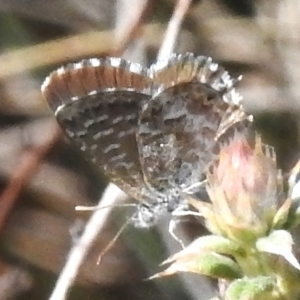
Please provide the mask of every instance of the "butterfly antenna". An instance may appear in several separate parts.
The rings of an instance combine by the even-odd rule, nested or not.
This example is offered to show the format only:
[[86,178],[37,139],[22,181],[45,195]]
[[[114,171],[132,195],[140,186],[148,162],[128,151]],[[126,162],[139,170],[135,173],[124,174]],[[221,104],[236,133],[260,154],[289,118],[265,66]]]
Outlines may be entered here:
[[128,219],[122,226],[118,231],[114,237],[108,244],[100,253],[98,257],[97,264],[98,265],[100,264],[103,257],[113,246],[117,240],[126,228],[130,223],[133,218],[138,214],[136,213],[134,213],[131,218]]

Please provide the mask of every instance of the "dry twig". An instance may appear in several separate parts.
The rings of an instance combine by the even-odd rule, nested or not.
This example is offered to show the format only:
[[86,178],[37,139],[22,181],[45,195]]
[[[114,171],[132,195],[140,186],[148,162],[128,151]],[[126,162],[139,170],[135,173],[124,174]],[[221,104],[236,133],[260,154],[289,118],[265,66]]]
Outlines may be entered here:
[[69,253],[66,263],[60,275],[55,287],[49,300],[61,300],[66,299],[69,290],[77,276],[79,269],[87,254],[92,244],[105,225],[108,218],[117,203],[121,203],[124,199],[125,195],[122,191],[113,184],[109,184],[99,202],[99,209],[95,210],[86,225],[84,231],[82,235],[78,241],[73,247]]
[[1,196],[0,205],[0,231],[2,230],[9,215],[22,189],[26,186],[28,182],[37,171],[37,170],[41,164],[41,162],[45,156],[53,146],[61,137],[61,132],[59,128],[55,126],[50,134],[50,138],[43,144],[32,149],[24,153],[20,160],[20,163],[17,168],[13,173],[7,186]]
[[157,60],[160,60],[168,57],[174,50],[177,38],[178,38],[179,32],[181,28],[181,25],[188,10],[191,2],[191,0],[179,0],[175,8],[173,15],[168,24],[168,27],[165,34],[162,45],[161,45],[158,56],[157,55]]

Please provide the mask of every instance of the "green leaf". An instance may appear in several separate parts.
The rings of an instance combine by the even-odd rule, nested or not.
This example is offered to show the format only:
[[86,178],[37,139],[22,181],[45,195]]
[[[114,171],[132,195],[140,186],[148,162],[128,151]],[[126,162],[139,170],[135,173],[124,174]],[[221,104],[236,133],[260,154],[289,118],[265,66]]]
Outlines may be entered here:
[[265,276],[259,276],[255,278],[244,278],[236,280],[230,284],[226,292],[225,296],[225,300],[272,300],[278,299],[278,293],[276,293],[276,282],[274,278]]
[[245,257],[245,250],[236,242],[220,236],[214,235],[209,235],[198,238],[180,252],[176,253],[163,262],[163,264],[170,263],[176,260],[189,259],[190,257],[194,258],[195,256],[198,257],[201,253],[214,252],[221,254],[225,254],[230,255],[236,257]]
[[152,279],[167,276],[181,272],[190,272],[210,276],[216,278],[220,278],[230,280],[239,278],[242,276],[242,272],[239,266],[235,261],[230,258],[221,255],[216,253],[203,253],[199,255],[192,258],[191,257],[187,260],[180,260],[176,261],[169,267],[165,270],[149,278]]
[[265,252],[280,255],[284,257],[286,261],[287,261],[294,267],[299,270],[300,270],[300,265],[293,253],[292,246],[294,244],[293,239],[291,235],[288,231],[282,230],[276,230],[271,232],[271,233],[268,237],[264,237],[257,240],[256,245],[257,249],[262,252]]
[[220,278],[228,280],[239,278],[242,276],[242,271],[239,265],[235,261],[228,257],[215,253],[207,253],[200,257],[195,261],[197,266],[197,273],[217,278]]

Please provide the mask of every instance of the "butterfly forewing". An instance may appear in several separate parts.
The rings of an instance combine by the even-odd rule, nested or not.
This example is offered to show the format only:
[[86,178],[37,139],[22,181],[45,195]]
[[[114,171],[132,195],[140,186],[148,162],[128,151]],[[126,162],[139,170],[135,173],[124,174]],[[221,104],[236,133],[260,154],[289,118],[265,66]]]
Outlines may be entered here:
[[233,124],[246,117],[246,115],[238,103],[238,96],[231,93],[232,87],[236,80],[229,77],[227,73],[210,59],[205,57],[196,57],[190,54],[174,57],[164,64],[162,63],[152,67],[152,76],[156,90],[154,92],[156,96],[144,105],[140,114],[139,124],[137,137],[139,150],[144,174],[148,184],[166,192],[174,187],[183,188],[200,181],[209,162],[214,158],[218,133],[222,134]]
[[76,64],[72,64],[51,74],[43,86],[42,90],[49,104],[54,111],[58,122],[63,130],[83,151],[87,152],[86,157],[94,162],[97,166],[114,183],[130,195],[136,198],[142,198],[140,192],[144,184],[135,135],[136,133],[139,111],[142,104],[150,98],[151,82],[147,76],[147,72],[139,65],[130,63],[121,59],[104,59],[100,60],[92,59]]

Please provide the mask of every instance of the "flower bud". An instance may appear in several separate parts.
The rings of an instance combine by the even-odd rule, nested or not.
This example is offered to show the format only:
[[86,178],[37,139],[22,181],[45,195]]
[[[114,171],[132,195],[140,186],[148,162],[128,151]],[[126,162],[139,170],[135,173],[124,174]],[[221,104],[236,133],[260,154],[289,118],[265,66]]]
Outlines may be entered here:
[[265,234],[270,228],[274,217],[278,209],[283,204],[282,189],[282,183],[280,175],[276,167],[276,162],[273,148],[263,145],[260,139],[256,138],[254,147],[250,146],[245,137],[240,134],[236,134],[229,144],[222,147],[218,161],[212,166],[211,171],[208,175],[208,192],[212,202],[212,208],[214,212],[215,220],[222,232],[233,238],[249,240]]

